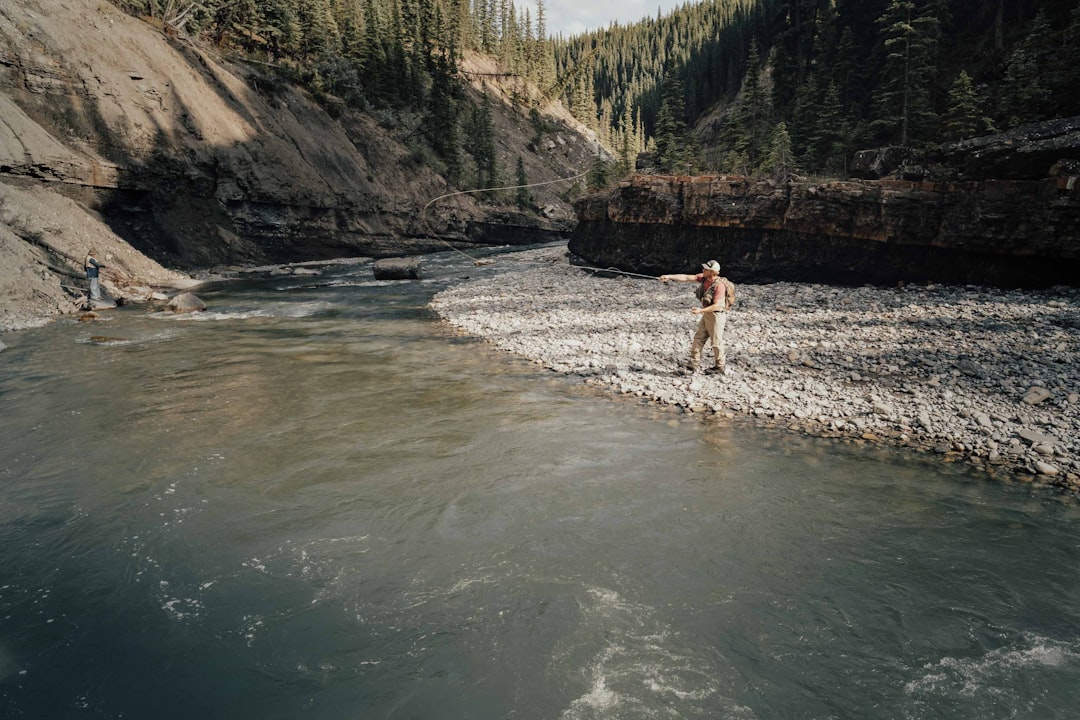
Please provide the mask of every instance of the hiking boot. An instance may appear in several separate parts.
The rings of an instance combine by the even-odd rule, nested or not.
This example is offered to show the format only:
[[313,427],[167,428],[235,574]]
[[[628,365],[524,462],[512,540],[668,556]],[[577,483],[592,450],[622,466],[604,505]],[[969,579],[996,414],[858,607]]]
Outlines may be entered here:
[[688,374],[692,375],[698,372],[698,366],[691,362],[685,362],[678,367],[682,370],[684,374]]
[[725,366],[713,366],[704,371],[706,374],[715,375],[723,375],[727,372]]

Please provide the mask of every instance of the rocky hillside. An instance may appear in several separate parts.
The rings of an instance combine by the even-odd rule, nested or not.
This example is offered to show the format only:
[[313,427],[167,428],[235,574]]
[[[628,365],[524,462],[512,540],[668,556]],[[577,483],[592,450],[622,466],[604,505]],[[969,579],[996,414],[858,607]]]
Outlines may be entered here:
[[[533,188],[535,208],[522,211],[510,204],[510,192],[502,205],[460,194],[423,207],[431,200],[455,190],[408,149],[409,117],[376,118],[317,101],[260,63],[231,60],[186,38],[172,37],[100,0],[13,0],[0,6],[0,183],[23,190],[67,197],[88,215],[86,227],[109,233],[165,266],[190,270],[224,264],[284,262],[359,255],[382,256],[446,249],[445,240],[461,243],[533,242],[562,236],[572,227],[571,181]],[[598,149],[594,139],[557,107],[545,109],[540,126],[503,99],[495,85],[476,83],[471,92],[489,92],[503,177],[512,185],[518,155],[532,184],[577,175],[585,171]],[[49,242],[50,227],[23,226],[0,235],[5,246],[31,235]],[[482,59],[472,57],[473,77],[484,79]],[[51,303],[63,297],[61,278],[56,277]],[[5,274],[0,290],[11,298],[13,281]]]

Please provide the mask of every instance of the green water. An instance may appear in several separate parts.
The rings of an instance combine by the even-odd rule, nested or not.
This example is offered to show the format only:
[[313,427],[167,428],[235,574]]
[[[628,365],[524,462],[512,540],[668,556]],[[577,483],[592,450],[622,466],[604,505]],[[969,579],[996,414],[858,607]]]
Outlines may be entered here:
[[505,254],[491,267],[475,268],[450,255],[428,259],[424,282],[376,283],[367,263],[327,267],[319,278],[260,278],[201,290],[210,313],[172,319],[123,308],[95,326],[67,322],[5,336],[0,361],[0,699],[1,718],[889,718],[1073,718],[1080,703],[1080,504],[1054,494],[998,483],[917,458],[719,424],[601,395],[444,329],[426,306],[433,292],[465,275],[513,271],[521,261]]

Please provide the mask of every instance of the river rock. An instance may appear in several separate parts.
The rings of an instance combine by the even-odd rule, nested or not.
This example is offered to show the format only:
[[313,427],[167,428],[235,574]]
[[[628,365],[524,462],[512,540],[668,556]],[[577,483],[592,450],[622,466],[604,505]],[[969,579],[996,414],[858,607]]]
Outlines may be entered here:
[[1036,405],[1045,401],[1051,397],[1050,391],[1042,387],[1035,386],[1030,388],[1022,399],[1022,402],[1029,405]]
[[373,272],[376,280],[396,280],[419,279],[421,262],[418,257],[401,257],[397,258],[386,258],[378,260],[373,263]]
[[176,313],[184,313],[205,311],[207,307],[206,303],[192,293],[187,292],[181,293],[170,300],[167,306],[168,309]]
[[1052,464],[1040,461],[1035,463],[1035,469],[1039,474],[1049,476],[1055,476],[1060,473],[1060,469],[1056,466]]
[[1016,434],[1033,445],[1038,445],[1042,444],[1053,445],[1059,441],[1056,437],[1028,428],[1021,428]]

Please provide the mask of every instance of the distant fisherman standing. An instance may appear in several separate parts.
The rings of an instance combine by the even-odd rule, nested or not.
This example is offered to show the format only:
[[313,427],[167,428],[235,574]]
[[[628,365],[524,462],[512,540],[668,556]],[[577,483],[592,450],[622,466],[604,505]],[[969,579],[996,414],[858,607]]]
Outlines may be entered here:
[[696,282],[700,283],[695,293],[701,303],[701,307],[695,307],[690,312],[702,316],[692,339],[689,369],[696,372],[700,365],[701,352],[707,340],[711,341],[715,362],[714,366],[704,372],[709,373],[724,374],[726,367],[726,357],[723,337],[726,324],[726,313],[734,302],[734,286],[727,278],[719,277],[720,266],[714,259],[702,264],[703,272],[696,274],[674,274],[662,275],[658,278],[663,282],[673,281],[680,282]]
[[101,300],[99,274],[99,269],[106,267],[95,258],[96,252],[92,247],[88,252],[84,262],[85,273],[90,285],[90,297],[94,300]]

